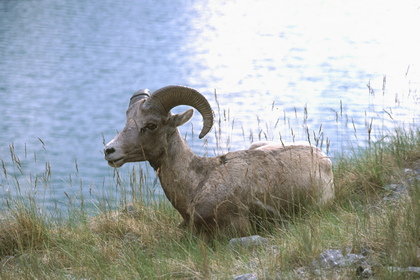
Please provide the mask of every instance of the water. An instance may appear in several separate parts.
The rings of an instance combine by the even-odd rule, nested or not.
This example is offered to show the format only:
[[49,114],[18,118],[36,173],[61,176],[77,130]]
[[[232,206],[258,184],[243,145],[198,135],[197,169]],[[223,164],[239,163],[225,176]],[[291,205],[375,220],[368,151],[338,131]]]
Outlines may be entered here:
[[[395,125],[418,123],[420,46],[417,29],[420,24],[420,9],[416,1],[312,1],[185,1],[59,1],[51,0],[29,1],[0,1],[0,158],[6,171],[0,175],[0,197],[4,198],[17,195],[16,188],[23,194],[34,191],[46,205],[68,205],[74,198],[104,196],[114,193],[118,179],[103,159],[103,141],[108,142],[125,123],[125,110],[132,93],[140,88],[156,89],[171,84],[189,85],[207,96],[216,113],[222,120],[222,136],[219,140],[217,126],[209,135],[206,142],[198,139],[202,119],[196,114],[191,123],[180,128],[196,153],[210,155],[224,151],[242,149],[258,139],[306,140],[308,132],[322,140],[322,147],[331,156],[346,149],[351,145],[365,145],[369,137],[367,131],[371,123],[376,134],[391,131]],[[150,175],[149,186],[155,177],[146,163],[126,166],[119,172],[127,177],[132,168],[141,168]],[[21,165],[14,163],[9,153],[12,147]],[[222,149],[215,149],[217,140]],[[159,186],[154,186],[156,193],[160,193]]]

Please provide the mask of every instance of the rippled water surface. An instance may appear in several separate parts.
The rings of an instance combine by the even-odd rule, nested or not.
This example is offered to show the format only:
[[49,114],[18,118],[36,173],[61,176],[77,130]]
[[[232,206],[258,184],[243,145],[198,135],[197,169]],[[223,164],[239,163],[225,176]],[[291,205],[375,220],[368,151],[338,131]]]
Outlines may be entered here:
[[[124,126],[125,110],[132,93],[141,88],[157,89],[170,84],[188,85],[201,91],[209,100],[220,120],[221,137],[218,124],[205,140],[197,140],[202,120],[197,112],[190,123],[181,128],[196,153],[211,155],[225,151],[245,148],[252,142],[260,139],[307,140],[308,136],[332,156],[356,145],[366,145],[368,138],[390,132],[395,126],[418,124],[420,45],[418,30],[420,23],[420,9],[417,1],[255,1],[133,1],[76,1],[30,0],[12,1],[0,2],[0,157],[4,171],[0,176],[0,198],[9,197],[15,189],[39,192],[45,202],[69,203],[71,197],[89,196],[115,187],[115,174],[103,159],[103,141],[108,142]],[[148,164],[140,164],[142,168],[153,184],[154,175]],[[127,164],[119,173],[126,174],[140,165]]]

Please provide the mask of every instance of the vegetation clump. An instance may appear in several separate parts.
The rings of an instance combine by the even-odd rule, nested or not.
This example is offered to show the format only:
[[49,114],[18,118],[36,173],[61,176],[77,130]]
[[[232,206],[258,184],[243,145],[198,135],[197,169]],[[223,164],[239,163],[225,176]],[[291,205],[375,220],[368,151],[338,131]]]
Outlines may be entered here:
[[9,200],[7,209],[1,213],[0,236],[0,279],[232,279],[237,275],[253,274],[260,279],[274,279],[279,276],[285,279],[305,278],[356,277],[359,266],[344,266],[336,269],[320,272],[312,265],[317,257],[328,250],[339,250],[344,256],[359,255],[373,272],[367,276],[382,279],[410,278],[413,273],[402,273],[403,269],[420,267],[420,132],[416,130],[398,130],[393,134],[363,149],[358,149],[349,154],[335,157],[335,174],[336,200],[326,208],[316,209],[299,214],[286,221],[282,221],[257,232],[266,239],[262,246],[232,250],[228,240],[221,239],[209,242],[178,226],[182,220],[176,210],[165,200],[134,199],[115,210],[103,210],[97,215],[87,215],[85,211],[69,211],[69,217],[58,219],[42,214],[36,202],[29,197]]
[[[347,279],[361,278],[382,279],[418,279],[420,272],[420,132],[417,124],[385,133],[376,141],[372,141],[372,121],[366,121],[367,143],[364,147],[346,148],[332,157],[334,171],[335,200],[326,206],[298,211],[288,219],[265,223],[249,232],[250,238],[232,240],[221,238],[211,242],[180,226],[182,218],[165,197],[156,195],[147,187],[151,184],[142,170],[133,167],[128,183],[115,171],[115,186],[104,188],[102,197],[94,197],[89,203],[81,193],[77,198],[65,193],[69,201],[66,206],[47,210],[39,199],[39,194],[52,189],[50,164],[46,161],[44,172],[25,173],[25,168],[32,167],[19,159],[12,143],[10,147],[12,165],[0,159],[3,171],[0,178],[0,187],[3,191],[0,198],[0,279],[233,279],[241,274],[243,279]],[[283,118],[285,130],[290,130],[292,137],[307,140],[328,153],[331,143],[322,130],[322,125],[313,133],[308,130],[308,112],[305,106],[303,122],[295,107],[295,119]],[[216,155],[230,150],[231,138],[223,136],[221,127],[234,128],[234,120],[217,106],[218,120],[215,131]],[[283,120],[278,119],[274,127],[260,127],[257,135],[246,135],[242,127],[244,141],[273,140]],[[337,128],[350,123],[340,104],[340,110],[336,112]],[[296,123],[305,129],[302,136],[291,124]],[[32,187],[33,192],[24,189],[23,180]],[[70,185],[77,180],[74,176],[69,175]],[[355,125],[352,119],[355,138],[359,142]],[[341,143],[342,147],[352,147],[350,143]],[[284,141],[280,132],[277,140]],[[117,190],[114,197],[110,188]],[[34,155],[36,164],[41,160]],[[76,161],[76,176],[79,168]],[[44,142],[39,138],[44,150]]]

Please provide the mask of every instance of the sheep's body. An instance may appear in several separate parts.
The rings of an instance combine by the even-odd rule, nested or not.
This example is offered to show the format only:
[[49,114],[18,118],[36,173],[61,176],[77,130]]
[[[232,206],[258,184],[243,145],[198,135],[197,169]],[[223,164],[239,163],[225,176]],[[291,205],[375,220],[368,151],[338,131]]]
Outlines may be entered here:
[[[166,196],[182,216],[184,223],[199,231],[205,232],[211,235],[232,232],[241,235],[248,233],[251,225],[250,218],[257,216],[279,217],[284,214],[289,214],[298,207],[303,208],[315,204],[323,205],[334,196],[332,165],[328,157],[316,147],[302,144],[286,145],[270,143],[255,143],[247,150],[232,152],[213,158],[206,158],[195,155],[181,136],[176,127],[183,124],[192,117],[192,109],[178,115],[162,114],[160,121],[153,114],[153,119],[159,123],[160,132],[152,131],[147,135],[140,136],[135,141],[124,139],[129,135],[136,135],[132,131],[135,125],[138,130],[147,126],[150,112],[140,104],[134,113],[127,111],[127,124],[125,129],[106,146],[105,153],[110,165],[120,167],[124,162],[148,160],[157,173]],[[129,142],[140,146],[130,147]],[[153,137],[152,132],[158,133]]]
[[186,223],[207,231],[232,231],[241,235],[250,231],[250,217],[267,215],[273,217],[289,214],[297,207],[306,207],[314,204],[323,204],[332,198],[334,194],[332,176],[331,161],[316,147],[300,145],[289,146],[275,145],[264,145],[254,149],[231,152],[225,155],[214,158],[202,158],[193,154],[180,135],[176,135],[170,142],[173,146],[168,147],[169,154],[166,162],[160,166],[158,174],[166,195],[173,205],[181,214]]

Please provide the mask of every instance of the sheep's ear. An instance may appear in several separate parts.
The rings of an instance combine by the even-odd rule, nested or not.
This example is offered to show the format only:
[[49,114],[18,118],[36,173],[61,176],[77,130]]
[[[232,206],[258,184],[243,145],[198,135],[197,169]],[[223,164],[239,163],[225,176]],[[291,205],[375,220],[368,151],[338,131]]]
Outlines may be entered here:
[[194,109],[190,109],[182,113],[177,114],[173,116],[172,117],[172,121],[174,122],[175,126],[180,126],[184,124],[188,121],[190,120],[193,115]]

